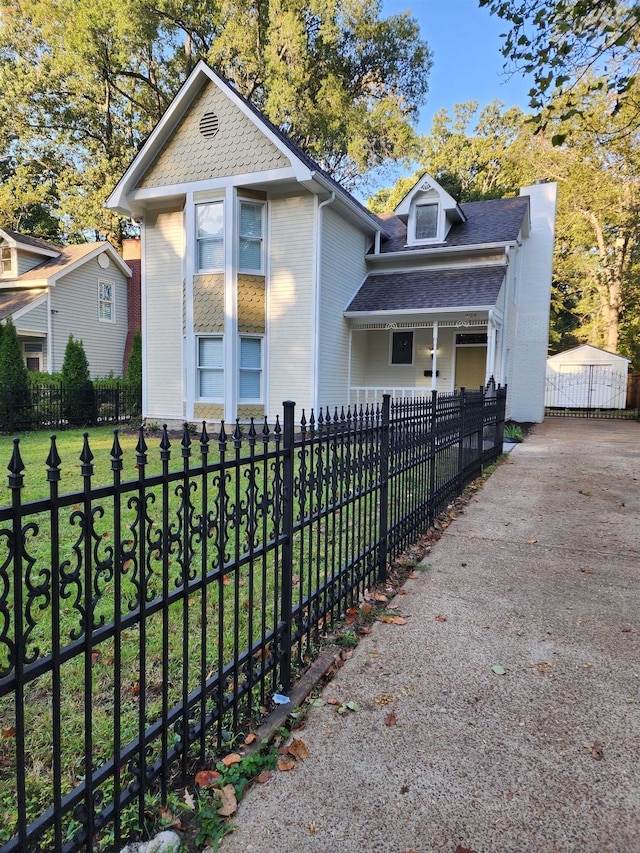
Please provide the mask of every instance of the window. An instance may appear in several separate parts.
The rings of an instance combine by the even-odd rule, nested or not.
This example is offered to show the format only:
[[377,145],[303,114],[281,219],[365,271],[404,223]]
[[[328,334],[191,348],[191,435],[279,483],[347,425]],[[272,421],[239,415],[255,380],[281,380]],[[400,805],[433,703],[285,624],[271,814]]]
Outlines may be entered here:
[[0,274],[5,275],[11,274],[12,270],[12,249],[9,247],[2,247],[0,250]]
[[239,268],[245,271],[260,272],[263,266],[262,261],[262,250],[263,212],[264,206],[260,203],[240,202],[239,242]]
[[417,205],[415,211],[415,240],[429,240],[437,238],[438,226],[438,204],[424,204],[422,205]]
[[239,391],[239,402],[253,402],[262,400],[262,366],[261,361],[262,339],[258,337],[240,337]]
[[207,399],[222,400],[224,395],[223,348],[223,336],[199,337],[197,343],[198,348],[197,353],[198,395],[200,399]]
[[392,332],[391,353],[391,365],[413,365],[413,331]]
[[197,205],[196,212],[197,268],[199,272],[205,271],[222,270],[224,266],[224,228],[223,201]]
[[113,283],[102,281],[98,281],[98,319],[102,322],[115,322],[114,290]]
[[43,345],[42,343],[31,343],[25,342],[23,346],[26,364],[28,370],[33,372],[42,371]]

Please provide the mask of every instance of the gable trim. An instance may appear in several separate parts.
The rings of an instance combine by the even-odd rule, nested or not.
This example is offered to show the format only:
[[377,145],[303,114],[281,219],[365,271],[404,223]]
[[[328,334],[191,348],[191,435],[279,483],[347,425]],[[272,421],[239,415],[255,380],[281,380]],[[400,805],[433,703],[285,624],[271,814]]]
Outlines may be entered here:
[[48,300],[48,295],[49,294],[45,293],[28,305],[25,306],[17,311],[11,315],[12,319],[17,320],[24,316],[32,310],[40,306]]

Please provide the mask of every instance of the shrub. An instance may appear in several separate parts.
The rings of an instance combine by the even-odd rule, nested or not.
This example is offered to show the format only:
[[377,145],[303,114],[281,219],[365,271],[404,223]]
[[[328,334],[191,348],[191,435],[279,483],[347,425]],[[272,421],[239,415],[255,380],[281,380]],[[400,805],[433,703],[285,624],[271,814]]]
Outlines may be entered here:
[[90,424],[95,422],[93,385],[90,378],[89,363],[81,340],[76,340],[70,335],[66,346],[62,369],[62,375],[64,394],[64,401],[63,412],[70,424],[79,425]]
[[24,362],[16,329],[10,317],[3,328],[0,340],[0,422],[5,430],[10,431],[16,429],[25,428],[30,425],[30,400],[28,371]]
[[142,341],[141,334],[138,330],[134,335],[133,339],[127,367],[126,376],[127,381],[132,384],[138,385],[142,385]]

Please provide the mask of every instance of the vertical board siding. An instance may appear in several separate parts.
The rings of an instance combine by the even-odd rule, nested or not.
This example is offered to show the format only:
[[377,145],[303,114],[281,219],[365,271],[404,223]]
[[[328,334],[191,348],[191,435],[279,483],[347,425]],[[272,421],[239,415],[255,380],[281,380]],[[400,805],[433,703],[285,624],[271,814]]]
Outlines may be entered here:
[[183,213],[179,211],[149,214],[145,226],[145,289],[146,333],[143,342],[147,382],[147,410],[143,414],[149,417],[182,417],[182,295]]
[[371,238],[340,216],[333,207],[329,206],[322,210],[321,270],[318,353],[319,363],[319,405],[326,405],[339,400],[348,399],[349,347],[349,324],[342,314],[367,275],[365,257]]
[[271,205],[270,242],[269,246],[270,272],[268,295],[268,409],[271,418],[280,411],[283,400],[291,399],[296,402],[298,410],[310,408],[313,383],[312,371],[313,323],[313,278],[314,214],[315,200],[312,195],[272,200]]
[[[127,299],[127,279],[112,262],[107,269],[101,269],[95,257],[59,279],[51,289],[52,328],[54,341],[52,371],[61,371],[66,346],[70,333],[74,338],[82,340],[92,376],[122,375],[123,356],[128,330]],[[98,281],[112,282],[115,307],[115,322],[100,322],[98,318]]]

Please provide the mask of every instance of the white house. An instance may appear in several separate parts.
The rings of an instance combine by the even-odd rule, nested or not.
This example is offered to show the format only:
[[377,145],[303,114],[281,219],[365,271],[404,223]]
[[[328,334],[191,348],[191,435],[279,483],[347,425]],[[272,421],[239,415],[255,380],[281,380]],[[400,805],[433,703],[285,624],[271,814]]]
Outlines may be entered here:
[[299,410],[379,399],[383,392],[417,395],[483,385],[492,375],[498,383],[509,382],[509,415],[516,420],[542,420],[556,196],[554,183],[523,188],[520,197],[459,205],[431,177],[424,176],[391,215],[376,218],[202,61],[195,69],[110,196],[106,205],[140,222],[142,239],[143,410],[148,419],[169,421],[274,417],[284,399],[294,399]]
[[109,242],[100,242],[63,246],[0,228],[0,323],[11,317],[16,328],[27,367],[31,370],[53,373],[61,370],[66,345],[70,334],[82,340],[92,376],[122,375],[123,357],[128,325],[127,298],[127,280],[132,272]]
[[547,358],[547,376],[545,405],[550,408],[605,409],[622,409],[626,408],[628,370],[630,359],[601,349],[591,345],[584,344]]

